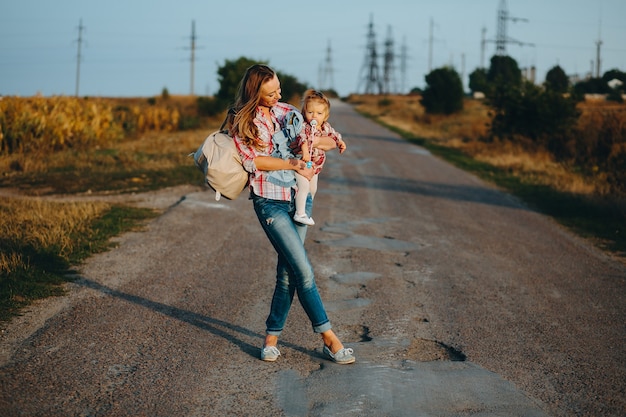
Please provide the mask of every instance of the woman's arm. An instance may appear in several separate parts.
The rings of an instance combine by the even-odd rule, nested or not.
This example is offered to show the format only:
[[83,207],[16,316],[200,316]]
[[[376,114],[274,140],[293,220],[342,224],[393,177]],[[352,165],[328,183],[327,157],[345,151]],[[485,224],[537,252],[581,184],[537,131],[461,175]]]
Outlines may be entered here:
[[306,168],[306,163],[299,159],[283,159],[267,156],[257,156],[254,160],[254,164],[258,170],[266,171],[285,170],[293,170],[310,180],[313,176],[314,172],[313,168]]

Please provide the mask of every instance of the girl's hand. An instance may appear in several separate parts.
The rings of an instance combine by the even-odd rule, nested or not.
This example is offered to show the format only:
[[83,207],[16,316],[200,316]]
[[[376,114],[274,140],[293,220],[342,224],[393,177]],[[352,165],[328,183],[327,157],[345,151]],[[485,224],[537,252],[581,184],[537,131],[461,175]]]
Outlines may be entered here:
[[325,151],[329,151],[336,148],[337,146],[336,142],[331,137],[327,136],[315,136],[314,140],[313,141],[313,148],[321,149],[321,150]]
[[345,142],[341,139],[339,139],[337,145],[337,146],[339,149],[340,154],[342,154],[347,148],[347,146]]

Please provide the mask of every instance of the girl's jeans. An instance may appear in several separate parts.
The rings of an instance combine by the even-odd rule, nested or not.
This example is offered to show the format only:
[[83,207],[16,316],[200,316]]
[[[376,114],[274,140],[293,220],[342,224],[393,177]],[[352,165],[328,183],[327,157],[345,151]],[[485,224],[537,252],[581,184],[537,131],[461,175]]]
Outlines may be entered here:
[[[266,321],[266,334],[279,336],[282,331],[296,291],[299,300],[311,323],[314,332],[321,333],[331,329],[331,325],[327,316],[315,282],[313,269],[308,259],[304,244],[307,227],[294,222],[293,217],[295,210],[294,202],[267,199],[251,194],[255,211],[262,227],[278,254],[276,282],[269,315]],[[307,203],[307,212],[310,216],[312,202],[309,196]]]

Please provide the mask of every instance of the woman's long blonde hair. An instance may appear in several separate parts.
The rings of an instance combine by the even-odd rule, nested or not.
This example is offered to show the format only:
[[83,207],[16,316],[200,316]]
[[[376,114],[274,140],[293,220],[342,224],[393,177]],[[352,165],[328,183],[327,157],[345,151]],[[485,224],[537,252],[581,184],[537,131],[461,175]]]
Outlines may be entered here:
[[263,64],[255,64],[248,68],[239,85],[237,94],[234,106],[229,111],[227,122],[228,129],[231,136],[235,135],[241,139],[246,145],[261,148],[266,146],[258,140],[258,130],[254,122],[261,97],[261,88],[264,83],[273,79],[276,74],[275,71],[268,66]]

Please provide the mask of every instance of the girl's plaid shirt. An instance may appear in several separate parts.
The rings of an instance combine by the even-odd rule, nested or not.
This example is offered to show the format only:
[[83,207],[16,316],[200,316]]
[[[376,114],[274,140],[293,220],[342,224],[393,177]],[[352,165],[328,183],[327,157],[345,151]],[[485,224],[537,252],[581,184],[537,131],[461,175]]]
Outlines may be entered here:
[[[310,124],[306,121],[297,141],[300,145],[296,150],[295,148],[294,153],[299,153],[301,144],[305,141],[308,143],[309,149],[312,149],[311,157],[315,174],[319,174],[321,171],[326,159],[326,152],[318,148],[312,148],[313,137],[312,136],[312,129]],[[327,121],[322,124],[322,126],[317,128],[315,134],[318,136],[326,136],[331,137],[337,145],[342,137]]]

